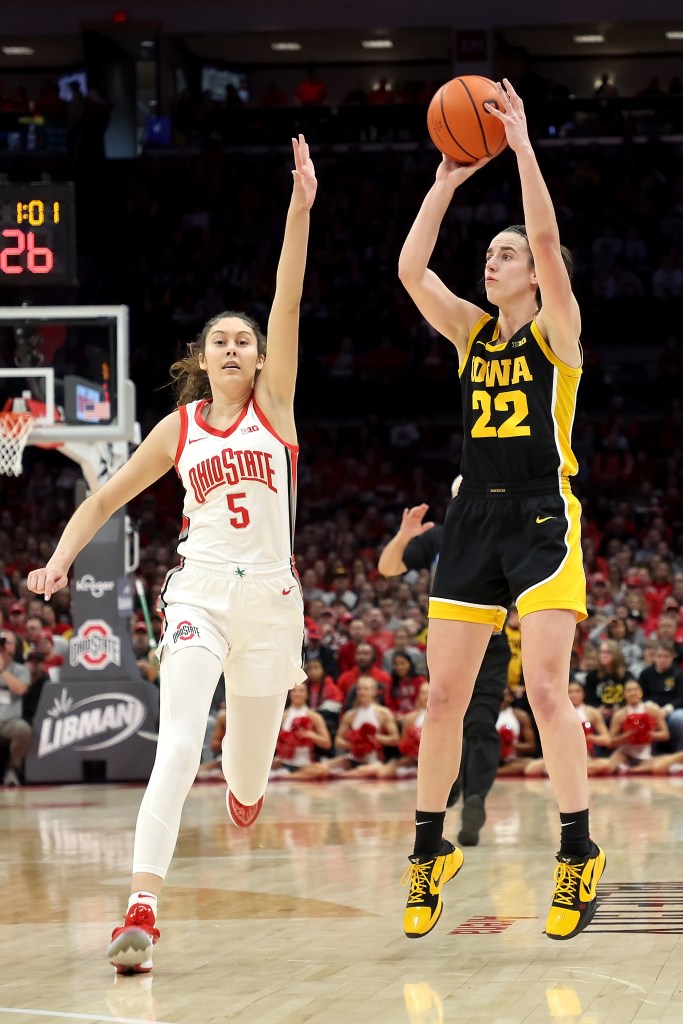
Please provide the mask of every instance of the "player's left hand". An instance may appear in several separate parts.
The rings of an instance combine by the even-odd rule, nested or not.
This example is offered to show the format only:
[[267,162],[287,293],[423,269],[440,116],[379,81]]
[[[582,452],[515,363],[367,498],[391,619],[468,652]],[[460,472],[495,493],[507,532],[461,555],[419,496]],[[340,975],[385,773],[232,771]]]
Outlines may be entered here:
[[293,199],[305,210],[310,210],[315,199],[317,188],[317,181],[314,166],[310,156],[309,148],[304,137],[301,133],[297,139],[292,138],[295,167],[293,171],[294,186]]
[[523,101],[517,94],[508,79],[503,79],[502,83],[495,83],[499,104],[498,109],[490,104],[485,104],[487,111],[503,122],[505,129],[508,144],[513,151],[517,151],[530,144]]
[[402,515],[401,527],[399,531],[402,537],[408,540],[421,535],[434,527],[434,521],[422,522],[429,506],[426,502],[411,508],[405,508]]

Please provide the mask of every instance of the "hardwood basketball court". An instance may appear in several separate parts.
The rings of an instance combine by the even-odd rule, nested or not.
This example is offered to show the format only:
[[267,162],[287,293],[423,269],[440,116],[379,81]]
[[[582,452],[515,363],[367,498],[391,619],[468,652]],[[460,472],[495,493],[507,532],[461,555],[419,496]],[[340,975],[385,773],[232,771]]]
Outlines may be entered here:
[[[433,932],[422,940],[406,940],[401,929],[407,891],[399,886],[412,838],[414,782],[271,783],[260,819],[251,830],[240,831],[228,823],[221,784],[195,785],[186,804],[178,847],[160,904],[161,941],[155,948],[153,976],[118,977],[103,957],[111,929],[122,920],[128,889],[134,822],[143,789],[132,786],[67,786],[0,791],[0,846],[2,949],[0,1024],[80,1021],[173,1024],[318,1024],[665,1024],[683,1022],[683,887],[681,861],[683,778],[624,778],[593,781],[592,831],[608,853],[600,906],[589,930],[570,942],[552,942],[543,935],[558,836],[557,814],[547,780],[499,780],[488,800],[488,816],[479,847],[466,849],[464,869],[444,890],[445,911]],[[447,836],[458,835],[460,808],[447,812]]]

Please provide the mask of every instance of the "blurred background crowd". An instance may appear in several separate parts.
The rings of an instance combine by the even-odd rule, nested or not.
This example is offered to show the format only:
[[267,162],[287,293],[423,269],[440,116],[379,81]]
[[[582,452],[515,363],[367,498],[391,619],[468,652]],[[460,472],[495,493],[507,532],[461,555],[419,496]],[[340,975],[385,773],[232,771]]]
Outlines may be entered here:
[[[331,107],[323,69],[310,68],[292,90],[273,80],[254,97],[226,85],[219,100],[202,87],[177,92],[170,114],[171,146],[148,146],[135,160],[108,160],[103,140],[115,103],[102,82],[83,88],[76,78],[64,99],[55,83],[1,88],[0,117],[21,115],[42,129],[63,126],[46,142],[0,146],[0,164],[13,180],[37,180],[42,173],[77,181],[79,281],[68,302],[128,304],[131,317],[131,365],[143,435],[174,405],[167,369],[208,318],[223,309],[247,310],[265,327],[290,183],[288,137],[306,130],[319,180],[302,308],[297,414],[301,445],[296,554],[307,610],[307,671],[329,709],[332,738],[350,691],[361,675],[375,678],[378,700],[400,716],[414,709],[427,669],[424,657],[429,570],[385,580],[376,569],[380,551],[397,530],[404,507],[427,501],[430,519],[441,523],[460,461],[462,430],[455,350],[425,323],[397,280],[398,253],[439,160],[425,133],[425,105],[443,77],[350,89]],[[582,309],[585,364],[573,437],[580,468],[574,487],[583,505],[583,539],[590,617],[577,627],[572,677],[586,685],[586,700],[609,717],[625,703],[624,684],[640,679],[645,695],[671,713],[683,707],[683,403],[683,171],[680,78],[654,79],[625,94],[606,74],[578,104],[570,89],[544,75],[520,72],[514,83],[526,98],[540,161],[555,203],[562,239],[575,256],[575,291]],[[57,682],[71,623],[68,590],[37,603],[25,589],[26,573],[47,559],[73,505],[78,468],[57,453],[28,447],[20,479],[0,478],[0,624],[15,661],[27,663],[37,680]],[[432,266],[457,293],[485,306],[482,277],[485,248],[499,229],[523,220],[512,154],[505,152],[457,192],[442,229]],[[129,507],[141,531],[140,577],[152,608],[167,573],[174,564],[182,495],[170,473]],[[142,676],[157,679],[146,630],[139,612],[130,627]],[[526,708],[517,656],[508,674],[516,707]],[[667,750],[681,750],[683,739],[672,726]],[[35,709],[35,689],[24,714],[29,721]]]

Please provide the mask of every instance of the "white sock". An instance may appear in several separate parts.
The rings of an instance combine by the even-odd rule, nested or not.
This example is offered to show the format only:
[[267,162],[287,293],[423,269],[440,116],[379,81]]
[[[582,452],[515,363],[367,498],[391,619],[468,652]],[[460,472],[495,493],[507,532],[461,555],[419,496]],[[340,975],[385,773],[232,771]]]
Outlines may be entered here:
[[156,919],[157,911],[157,904],[158,900],[157,896],[146,891],[139,891],[131,894],[129,898],[127,910],[129,910],[134,905],[140,903],[150,907]]

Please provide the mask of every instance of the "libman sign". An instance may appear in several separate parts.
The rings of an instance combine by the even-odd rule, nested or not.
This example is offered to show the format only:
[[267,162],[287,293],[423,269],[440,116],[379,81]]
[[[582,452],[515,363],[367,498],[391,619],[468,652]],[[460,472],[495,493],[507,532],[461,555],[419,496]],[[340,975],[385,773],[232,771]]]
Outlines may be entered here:
[[37,754],[39,759],[55,752],[72,746],[81,751],[98,751],[122,743],[139,730],[147,715],[146,705],[139,699],[127,694],[116,692],[106,692],[74,701],[64,687],[41,723]]
[[159,690],[146,680],[133,681],[119,680],[109,682],[99,675],[87,681],[68,681],[62,684],[45,683],[33,723],[33,743],[26,761],[26,778],[29,783],[87,781],[93,778],[103,781],[138,781],[148,779],[154,760],[156,749],[159,697]]

